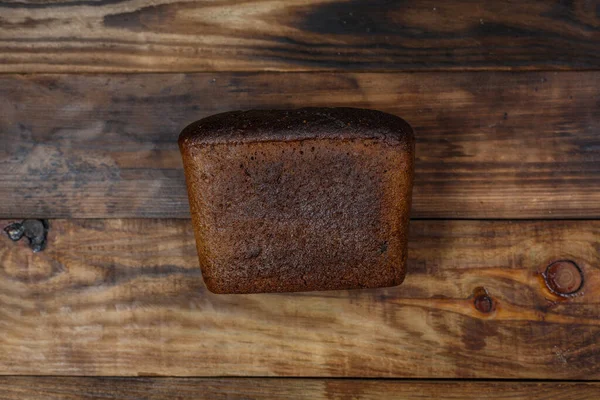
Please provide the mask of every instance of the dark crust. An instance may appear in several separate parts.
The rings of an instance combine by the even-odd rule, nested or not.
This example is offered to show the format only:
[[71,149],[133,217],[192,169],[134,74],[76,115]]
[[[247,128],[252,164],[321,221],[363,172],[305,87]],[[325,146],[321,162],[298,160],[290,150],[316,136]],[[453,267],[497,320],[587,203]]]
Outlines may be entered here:
[[226,144],[271,141],[294,141],[312,139],[375,139],[394,144],[411,145],[414,139],[412,130],[409,124],[397,116],[379,111],[354,108],[325,108],[311,107],[292,110],[257,110],[225,112],[207,117],[188,125],[181,133],[179,137],[180,146],[211,144]]
[[254,111],[226,113],[206,118],[187,127],[180,137],[179,145],[181,149],[200,264],[207,288],[214,293],[258,293],[386,287],[401,284],[406,273],[407,241],[414,163],[414,140],[411,128],[400,118],[376,111],[355,109],[312,108],[292,111]]

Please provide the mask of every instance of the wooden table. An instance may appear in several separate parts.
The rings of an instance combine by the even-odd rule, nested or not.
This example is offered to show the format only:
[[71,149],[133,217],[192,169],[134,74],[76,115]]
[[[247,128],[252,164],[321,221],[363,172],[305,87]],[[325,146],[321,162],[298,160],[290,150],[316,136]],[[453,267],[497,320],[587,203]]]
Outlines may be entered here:
[[[423,1],[297,0],[289,1],[67,0],[0,0],[0,209],[1,227],[25,219],[47,219],[50,226],[45,250],[34,254],[25,240],[0,239],[0,399],[319,398],[407,398],[572,399],[600,397],[600,75],[600,1]],[[408,276],[400,287],[376,290],[252,295],[213,295],[205,289],[198,266],[176,136],[186,124],[207,115],[233,109],[299,107],[303,106],[345,106],[375,108],[402,116],[416,128],[417,158]],[[582,278],[581,288],[567,287]]]

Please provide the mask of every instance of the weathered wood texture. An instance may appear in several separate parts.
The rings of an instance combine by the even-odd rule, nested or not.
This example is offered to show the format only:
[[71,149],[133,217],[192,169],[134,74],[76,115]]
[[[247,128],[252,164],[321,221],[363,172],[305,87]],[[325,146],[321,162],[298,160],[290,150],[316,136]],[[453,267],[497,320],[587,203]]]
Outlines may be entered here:
[[[198,266],[191,225],[188,220],[108,220],[50,220],[49,244],[45,251],[35,254],[24,244],[0,236],[0,374],[231,376],[412,377],[449,378],[518,378],[599,380],[600,376],[600,221],[414,221],[411,226],[408,276],[401,287],[374,290],[252,295],[213,295],[205,289]],[[571,298],[560,298],[547,289],[542,274],[550,262],[562,259],[574,260],[584,273],[584,288]],[[487,289],[490,311],[475,306],[474,294],[482,291]]]
[[303,399],[326,400],[356,399],[373,400],[400,399],[449,399],[532,400],[582,400],[595,399],[600,396],[600,383],[560,382],[445,381],[324,379],[233,378],[222,379],[202,378],[119,378],[47,377],[0,377],[0,400],[59,400],[126,399],[130,400],[197,399],[226,400],[245,399]]
[[475,72],[467,73],[347,74],[313,73],[96,75],[4,75],[0,81],[0,217],[82,218],[123,217],[189,217],[189,210],[177,140],[178,133],[186,124],[210,114],[235,109],[316,106],[348,106],[374,108],[404,116],[417,130],[417,158],[413,218],[600,218],[600,72],[545,72],[519,73]]
[[235,1],[228,0],[204,1],[160,0],[155,1],[65,0],[48,2],[4,0],[0,2],[0,71],[9,72],[240,71],[273,70],[296,71],[300,70],[495,69],[576,69],[600,67],[600,21],[598,17],[598,0],[565,1],[501,0],[475,3],[468,0],[444,2],[430,0],[403,2],[351,0]]

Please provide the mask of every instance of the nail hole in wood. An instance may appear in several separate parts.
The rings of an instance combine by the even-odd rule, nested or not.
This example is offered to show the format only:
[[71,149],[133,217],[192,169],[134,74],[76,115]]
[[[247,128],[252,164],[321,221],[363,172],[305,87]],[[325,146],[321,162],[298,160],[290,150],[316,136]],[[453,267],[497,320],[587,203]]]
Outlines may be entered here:
[[49,224],[47,220],[33,219],[27,219],[20,222],[12,223],[5,227],[4,230],[11,241],[17,241],[25,237],[29,240],[29,245],[33,252],[39,252],[45,249],[47,242],[47,235],[49,228]]

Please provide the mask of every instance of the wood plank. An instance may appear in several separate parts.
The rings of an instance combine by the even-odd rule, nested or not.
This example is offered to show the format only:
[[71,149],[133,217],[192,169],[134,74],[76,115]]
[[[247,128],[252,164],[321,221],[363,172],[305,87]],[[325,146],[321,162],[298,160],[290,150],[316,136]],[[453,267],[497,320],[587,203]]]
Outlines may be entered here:
[[381,109],[404,117],[416,128],[417,156],[413,218],[600,218],[600,101],[600,72],[473,73],[340,74],[320,73],[81,75],[0,75],[0,216],[7,218],[22,217],[58,218],[149,217],[189,217],[189,210],[180,157],[176,142],[180,130],[188,123],[210,114],[235,109],[316,106],[348,106]]
[[600,394],[600,384],[595,382],[535,382],[493,381],[439,381],[332,379],[298,379],[242,378],[213,379],[209,378],[136,378],[92,377],[0,377],[0,386],[3,390],[0,396],[1,400],[42,400],[109,399],[147,400],[191,398],[216,400],[221,399],[272,399],[277,398],[326,400],[358,398],[366,400],[407,399],[479,399],[484,398],[492,400],[573,400],[598,398]]
[[[198,267],[191,226],[189,220],[113,219],[105,220],[51,220],[47,249],[33,254],[27,244],[0,237],[0,374],[116,376],[154,375],[179,376],[283,376],[342,377],[600,379],[600,221],[414,221],[411,226],[408,276],[400,287],[375,290],[251,295],[213,295],[206,290]],[[584,287],[571,297],[559,297],[547,288],[542,274],[551,262],[563,259],[574,261],[583,273]]]
[[479,2],[464,0],[447,3],[430,0],[404,2],[343,0],[245,1],[133,0],[129,1],[93,0],[41,2],[37,0],[14,1],[0,0],[0,72],[134,72],[245,71],[371,70],[510,69],[587,69],[600,67],[600,25],[597,1],[544,2],[535,0]]

